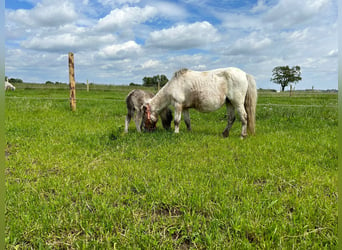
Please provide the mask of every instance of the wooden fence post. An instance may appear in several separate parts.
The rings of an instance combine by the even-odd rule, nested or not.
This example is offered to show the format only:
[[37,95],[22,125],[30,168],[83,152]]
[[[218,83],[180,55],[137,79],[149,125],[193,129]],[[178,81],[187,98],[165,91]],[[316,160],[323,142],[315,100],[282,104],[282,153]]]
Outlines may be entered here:
[[76,109],[76,89],[75,84],[74,67],[74,54],[71,52],[69,52],[69,77],[70,95],[70,107],[72,111],[75,111]]

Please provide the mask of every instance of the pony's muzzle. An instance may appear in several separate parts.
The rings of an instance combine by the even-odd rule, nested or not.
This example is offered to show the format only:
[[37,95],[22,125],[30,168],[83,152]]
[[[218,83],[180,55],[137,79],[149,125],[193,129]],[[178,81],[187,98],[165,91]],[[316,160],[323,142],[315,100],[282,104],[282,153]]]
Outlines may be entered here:
[[144,131],[147,132],[152,132],[156,130],[156,122],[153,122],[148,119],[146,119],[144,125]]

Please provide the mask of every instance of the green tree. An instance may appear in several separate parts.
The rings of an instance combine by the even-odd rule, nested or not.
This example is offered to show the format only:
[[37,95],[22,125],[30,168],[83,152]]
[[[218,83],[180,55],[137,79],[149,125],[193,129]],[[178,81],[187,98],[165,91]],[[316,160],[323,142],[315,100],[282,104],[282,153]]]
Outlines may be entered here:
[[18,78],[11,78],[7,80],[12,84],[15,83],[23,83],[23,80]]
[[301,75],[301,70],[300,66],[295,66],[291,68],[288,66],[277,66],[279,67],[275,67],[272,71],[272,76],[271,81],[272,81],[277,84],[280,84],[283,92],[285,88],[286,87],[287,87],[289,83],[296,83],[301,80],[302,80]]
[[133,82],[132,82],[128,85],[131,86],[140,86],[140,84],[137,84]]
[[144,77],[143,80],[143,86],[147,86],[148,87],[153,86],[152,78],[150,77]]
[[143,86],[145,86],[152,87],[150,86],[157,87],[162,87],[168,82],[168,78],[164,75],[156,75],[152,77],[144,77],[143,80]]
[[160,87],[162,87],[169,81],[167,77],[165,75],[161,75],[160,78]]

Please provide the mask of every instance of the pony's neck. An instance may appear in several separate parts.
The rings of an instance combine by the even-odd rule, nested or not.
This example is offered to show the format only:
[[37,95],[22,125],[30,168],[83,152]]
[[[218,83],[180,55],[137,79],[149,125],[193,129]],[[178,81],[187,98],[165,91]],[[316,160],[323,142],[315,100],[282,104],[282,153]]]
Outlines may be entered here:
[[167,90],[167,85],[165,85],[151,100],[150,102],[151,110],[156,112],[158,113],[166,107],[170,105],[170,96]]

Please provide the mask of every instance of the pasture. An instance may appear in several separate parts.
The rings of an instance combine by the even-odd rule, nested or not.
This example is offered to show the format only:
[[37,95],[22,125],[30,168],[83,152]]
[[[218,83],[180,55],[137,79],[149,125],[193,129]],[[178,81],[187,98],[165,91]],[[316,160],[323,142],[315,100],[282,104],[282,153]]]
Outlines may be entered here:
[[226,125],[225,108],[205,114],[190,109],[192,131],[188,132],[182,120],[179,134],[173,134],[174,123],[171,131],[164,131],[159,121],[156,133],[137,133],[131,121],[128,135],[124,133],[126,110],[124,99],[132,87],[107,86],[97,87],[89,92],[81,88],[76,89],[77,105],[76,113],[69,110],[69,91],[62,86],[28,85],[22,84],[14,91],[6,92],[6,171],[6,236],[5,241],[7,249],[231,249],[337,249],[337,136],[338,118],[336,93],[297,92],[291,97],[286,93],[259,92],[256,120],[256,135],[240,140],[241,123],[236,121],[228,138],[222,138],[221,133]]

